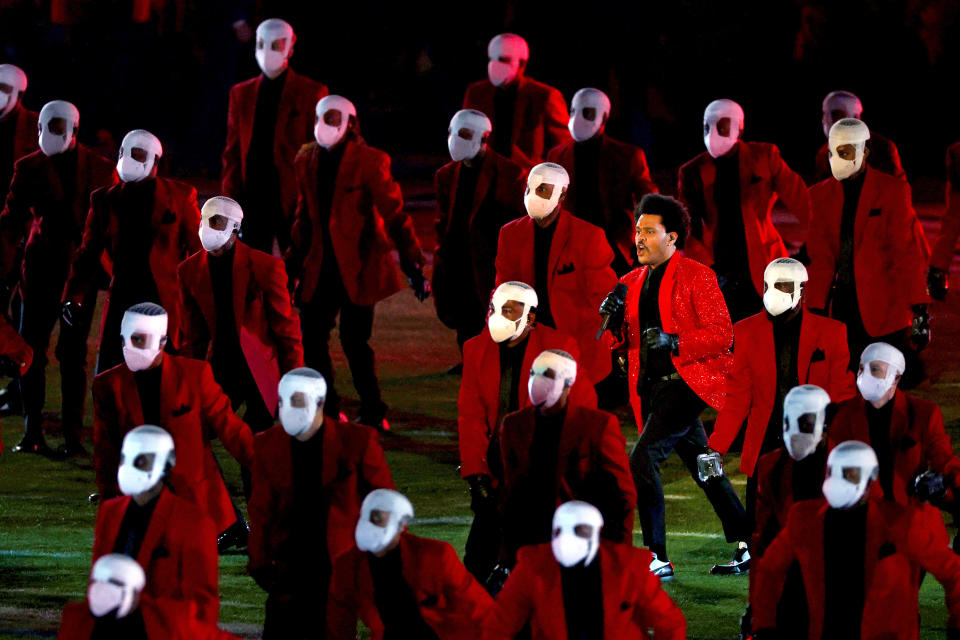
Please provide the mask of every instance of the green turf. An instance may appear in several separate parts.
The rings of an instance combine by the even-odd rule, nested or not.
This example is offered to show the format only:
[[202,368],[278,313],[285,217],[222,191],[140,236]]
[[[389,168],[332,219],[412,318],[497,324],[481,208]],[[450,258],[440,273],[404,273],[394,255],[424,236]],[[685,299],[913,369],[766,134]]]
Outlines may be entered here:
[[[457,474],[458,455],[455,432],[456,400],[459,379],[442,373],[458,360],[453,333],[439,326],[431,304],[418,305],[405,291],[378,306],[373,345],[376,351],[385,399],[391,407],[391,432],[382,439],[397,487],[412,499],[419,519],[427,520],[410,527],[416,534],[448,540],[462,553],[471,517],[466,487]],[[94,489],[91,461],[61,462],[6,452],[0,458],[0,638],[54,637],[64,601],[84,597],[96,509],[86,499]],[[728,560],[732,549],[721,537],[719,523],[708,503],[675,456],[663,468],[668,520],[668,542],[678,577],[665,588],[687,615],[690,638],[735,639],[746,598],[747,578],[707,576],[713,562]],[[256,638],[263,619],[264,594],[245,573],[245,555],[231,555],[220,558],[221,624],[243,637]],[[922,638],[942,637],[946,622],[942,588],[928,577],[921,592]],[[336,340],[332,343],[338,373],[337,387],[347,396],[346,413],[356,410],[355,396]],[[240,494],[239,469],[219,445],[215,447],[233,495]],[[23,421],[9,417],[2,422],[3,438],[8,448],[20,437]],[[57,408],[56,368],[49,367],[49,408]],[[744,477],[735,472],[737,461],[732,455],[726,461],[736,488],[743,493]],[[620,414],[629,446],[636,438],[636,428],[625,413]],[[946,408],[951,433],[956,441],[956,406]],[[924,392],[935,395],[956,384],[955,377],[943,382],[944,388]],[[57,433],[50,437],[51,446],[61,443]]]

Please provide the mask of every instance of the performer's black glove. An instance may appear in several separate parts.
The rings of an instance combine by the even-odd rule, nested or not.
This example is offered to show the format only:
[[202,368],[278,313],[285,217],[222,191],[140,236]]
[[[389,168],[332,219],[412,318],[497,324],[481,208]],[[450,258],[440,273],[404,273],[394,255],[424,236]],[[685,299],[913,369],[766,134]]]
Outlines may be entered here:
[[909,339],[918,352],[923,350],[929,343],[931,339],[930,316],[927,310],[927,306],[922,304],[912,306],[914,316],[909,333]]
[[599,309],[599,313],[603,316],[609,316],[609,320],[607,323],[607,329],[615,336],[619,336],[623,324],[625,309],[625,301],[616,296],[615,292],[611,292],[604,300]]
[[510,569],[499,564],[498,563],[492,571],[486,582],[486,588],[492,597],[496,597],[497,595],[502,589],[510,573]]
[[940,475],[932,471],[927,471],[917,476],[914,480],[913,489],[914,494],[919,500],[936,505],[942,501],[946,494],[947,487],[944,478]]
[[417,299],[422,302],[430,296],[431,292],[431,287],[429,282],[423,274],[421,265],[413,263],[405,265],[403,270],[414,293]]
[[78,318],[81,308],[80,304],[72,301],[68,301],[62,304],[62,316],[63,320],[68,326],[73,327]]
[[930,297],[937,301],[943,302],[947,295],[949,287],[947,272],[931,266],[928,270],[927,275],[927,286]]
[[15,362],[13,359],[6,355],[2,355],[0,358],[0,376],[7,377],[18,377],[20,374],[20,363]]
[[492,479],[489,475],[483,474],[474,474],[466,478],[468,483],[471,497],[471,508],[475,513],[479,511],[494,508],[496,507],[496,498],[493,491],[492,483]]
[[644,331],[642,338],[644,345],[647,350],[656,349],[667,349],[671,351],[677,351],[679,347],[679,338],[677,334],[666,333],[661,328],[651,327]]

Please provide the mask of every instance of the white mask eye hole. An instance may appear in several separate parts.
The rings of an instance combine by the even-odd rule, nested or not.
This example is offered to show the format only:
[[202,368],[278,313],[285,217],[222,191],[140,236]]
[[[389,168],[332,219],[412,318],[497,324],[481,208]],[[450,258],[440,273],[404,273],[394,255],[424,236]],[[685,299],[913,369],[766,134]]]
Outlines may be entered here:
[[574,529],[574,533],[579,537],[585,539],[590,539],[593,534],[593,526],[586,524],[577,524]]

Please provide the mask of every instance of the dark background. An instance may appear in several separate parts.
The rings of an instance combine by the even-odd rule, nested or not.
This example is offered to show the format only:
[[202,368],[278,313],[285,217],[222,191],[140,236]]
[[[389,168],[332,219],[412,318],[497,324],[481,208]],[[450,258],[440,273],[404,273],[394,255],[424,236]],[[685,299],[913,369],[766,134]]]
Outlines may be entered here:
[[240,42],[231,24],[245,19],[252,29],[266,17],[282,17],[292,24],[298,36],[291,66],[355,101],[366,141],[395,155],[399,173],[428,175],[444,160],[446,127],[469,82],[486,76],[486,42],[497,33],[510,30],[527,38],[532,52],[527,75],[559,88],[568,101],[579,87],[595,86],[607,92],[614,103],[608,133],[643,147],[663,189],[672,190],[676,166],[703,150],[701,126],[703,108],[713,98],[728,97],[740,102],[746,113],[745,139],[775,142],[793,168],[809,175],[815,151],[824,141],[820,123],[821,99],[834,88],[856,92],[865,104],[864,121],[897,142],[909,177],[942,179],[945,147],[960,138],[957,95],[960,3],[951,0],[818,2],[770,0],[550,4],[538,2],[398,3],[290,1],[152,0],[151,20],[137,25],[131,21],[132,0],[60,0],[67,11],[51,11],[50,0],[0,0],[0,60],[19,64],[30,77],[24,104],[36,111],[50,99],[70,99],[81,111],[81,139],[111,154],[126,131],[140,126],[158,134],[165,146],[165,170],[181,176],[217,176],[224,142],[228,87],[257,73],[252,40]]

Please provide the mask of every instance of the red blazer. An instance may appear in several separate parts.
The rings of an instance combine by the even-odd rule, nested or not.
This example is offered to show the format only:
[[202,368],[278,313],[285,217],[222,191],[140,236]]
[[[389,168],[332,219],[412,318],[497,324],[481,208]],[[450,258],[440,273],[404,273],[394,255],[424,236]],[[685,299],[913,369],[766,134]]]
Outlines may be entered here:
[[[26,109],[21,103],[15,108],[17,120],[13,146],[13,156],[9,158],[10,165],[14,165],[17,160],[30,153],[39,149],[38,134],[38,113]],[[7,184],[2,187],[6,188]]]
[[[806,225],[811,216],[811,201],[804,182],[781,158],[777,146],[766,143],[740,141],[739,146],[740,196],[749,266],[753,282],[759,295],[763,294],[763,273],[767,265],[774,259],[787,256],[786,248],[771,218],[771,212],[778,197],[792,214],[798,217],[802,225]],[[687,242],[686,254],[708,265],[713,265],[713,242],[719,220],[713,193],[716,176],[716,164],[714,159],[705,151],[679,168],[679,196],[687,206],[694,224],[694,230]]]
[[[60,266],[65,277],[74,253],[80,243],[89,207],[91,193],[98,188],[117,184],[118,178],[114,164],[78,143],[75,195],[69,206],[73,219],[64,219],[64,193],[62,184],[51,159],[38,150],[19,159],[14,166],[14,172],[3,211],[0,215],[0,274],[9,274],[16,266],[14,262],[18,247],[26,234],[25,265],[33,264],[35,269],[44,263],[49,270],[53,265]],[[19,285],[25,293],[31,283],[25,276]]]
[[526,214],[523,204],[526,172],[523,168],[488,147],[479,171],[467,225],[470,240],[469,245],[457,246],[446,240],[452,224],[462,162],[450,162],[437,170],[434,180],[437,201],[436,216],[434,221],[437,234],[437,244],[435,248],[432,280],[434,299],[440,319],[450,326],[455,326],[456,308],[462,296],[457,292],[462,286],[457,273],[450,273],[445,263],[448,257],[459,257],[465,251],[470,251],[478,300],[488,300],[494,285],[496,247],[500,226]]
[[[273,159],[278,173],[283,210],[288,217],[292,216],[297,202],[297,186],[293,160],[301,146],[313,140],[316,103],[330,93],[324,84],[299,74],[288,68],[280,97],[274,134]],[[221,190],[223,195],[243,201],[247,172],[247,157],[252,137],[258,91],[263,75],[235,84],[230,90],[229,99],[226,145],[222,154],[222,177]]]
[[[926,290],[926,270],[930,252],[924,233],[911,202],[911,192],[908,183],[867,166],[854,224],[854,266],[858,301],[864,327],[871,336],[883,336],[903,329],[912,323],[911,305],[930,302]],[[810,258],[807,303],[810,308],[823,309],[828,303],[840,253],[840,231],[844,195],[840,181],[830,178],[810,187],[810,194],[814,212],[810,222],[807,246]]]
[[[141,565],[147,577],[145,593],[153,597],[165,597],[196,602],[196,614],[199,619],[215,625],[219,614],[217,532],[210,518],[191,502],[174,494],[168,489],[164,489],[159,496],[145,536],[135,560]],[[104,501],[99,508],[96,523],[92,562],[107,554],[112,553],[126,510],[132,499],[128,495]]]
[[[739,322],[734,326],[734,357],[724,405],[719,414],[708,445],[725,455],[746,421],[747,425],[740,468],[747,476],[752,476],[774,406],[777,381],[777,360],[774,343],[773,324],[764,311]],[[797,371],[799,384],[813,384],[823,388],[835,403],[854,396],[856,392],[853,374],[848,370],[849,358],[845,324],[805,311],[802,316],[797,361]]]
[[[906,181],[906,175],[902,165],[897,147],[890,139],[875,132],[871,131],[868,145],[870,152],[866,160],[867,164],[875,169]],[[833,176],[829,165],[828,144],[825,142],[818,151],[816,157],[816,171],[815,180],[818,182]]]
[[512,126],[510,158],[527,170],[541,162],[548,151],[557,145],[570,141],[571,137],[567,128],[569,116],[565,100],[560,92],[554,88],[525,76],[520,76],[517,81],[516,99],[512,123],[496,123],[494,101],[496,88],[487,78],[468,85],[461,108],[479,110],[489,117],[495,130],[499,126]]
[[[572,406],[568,404],[558,449],[556,506],[571,500],[580,499],[595,504],[596,496],[584,494],[592,490],[591,475],[598,473],[607,473],[616,481],[622,500],[623,514],[605,513],[605,538],[631,544],[637,496],[626,452],[626,445],[617,417],[610,413],[584,407]],[[504,471],[504,480],[500,503],[506,504],[517,482],[537,472],[531,466],[530,452],[535,430],[535,407],[527,407],[505,416],[500,427],[500,442]],[[618,522],[611,515],[623,516]]]
[[[245,468],[249,468],[253,460],[253,436],[248,426],[233,413],[229,400],[215,381],[210,366],[207,362],[164,353],[161,380],[161,427],[169,432],[175,442],[176,464],[169,477],[170,484],[179,496],[194,501],[213,521],[220,533],[236,521],[235,513],[211,447],[211,439],[217,437],[234,458]],[[98,488],[103,499],[119,495],[116,479],[123,437],[127,432],[145,423],[134,374],[122,363],[96,376],[93,382],[94,416],[94,463]]]
[[[414,595],[422,618],[441,640],[468,640],[480,638],[480,626],[493,603],[490,596],[464,567],[453,547],[446,542],[421,537],[405,532],[400,537],[400,550],[403,576]],[[369,554],[354,547],[339,557],[334,566],[328,595],[327,636],[330,640],[353,640],[357,635],[357,620],[361,619],[370,632],[373,640],[381,640],[385,629],[375,602],[374,586],[369,564]]]
[[[208,623],[195,619],[193,603],[167,598],[154,598],[141,594],[139,608],[143,617],[145,629],[149,640],[233,640],[238,637],[218,629],[216,622]],[[61,640],[89,640],[93,632],[96,620],[89,611],[89,604],[85,601],[67,603],[64,608],[57,638]]]
[[[728,382],[728,373],[734,361],[730,351],[734,330],[713,270],[676,252],[668,263],[660,286],[658,301],[663,331],[679,335],[679,354],[672,354],[671,359],[680,376],[703,401],[718,410],[722,407]],[[638,428],[643,431],[643,414],[637,389],[640,375],[641,328],[638,323],[640,293],[649,268],[641,267],[621,277],[621,282],[628,285],[625,314],[624,341],[620,348],[626,347],[628,354],[630,398]]]
[[[390,156],[368,145],[360,137],[346,141],[335,184],[328,224],[337,264],[350,300],[356,305],[370,306],[407,286],[405,279],[397,268],[391,253],[395,245],[400,254],[401,264],[425,263],[411,218],[403,210],[402,191],[390,173]],[[300,149],[295,160],[298,190],[296,215],[291,234],[292,244],[287,254],[288,273],[301,279],[300,300],[305,303],[311,300],[319,282],[323,248],[321,220],[327,216],[319,210],[317,179],[319,145],[312,141]]]
[[[236,330],[245,359],[267,408],[272,411],[277,407],[279,376],[292,369],[303,366],[303,351],[299,316],[292,307],[287,286],[287,277],[282,260],[236,241],[232,280]],[[216,335],[217,320],[207,252],[200,250],[178,266],[182,310],[182,356],[210,360]]]
[[[610,373],[612,366],[609,352],[611,340],[607,332],[597,341],[594,335],[601,324],[598,308],[616,284],[617,278],[611,266],[613,254],[602,229],[561,209],[557,219],[548,260],[549,278],[547,285],[550,303],[557,329],[575,338],[579,346],[580,355],[578,371],[587,376],[592,384],[596,384]],[[504,226],[500,231],[496,263],[496,286],[508,281],[520,281],[536,287],[534,256],[533,251],[535,222],[527,215]]]
[[[782,529],[786,526],[789,511],[795,503],[793,488],[793,474],[796,463],[783,446],[760,457],[756,467],[757,484],[754,529],[751,540],[750,551],[753,557],[759,559]],[[812,456],[824,455],[823,473],[820,478],[821,485],[825,472],[825,460],[826,452],[819,448]]]
[[[198,233],[200,218],[196,189],[185,183],[157,176],[156,192],[151,219],[153,237],[149,260],[151,270],[161,302],[169,317],[168,336],[174,347],[179,347],[180,307],[177,267],[182,260],[192,253],[201,249]],[[123,226],[120,220],[125,214],[117,209],[124,184],[115,185],[95,190],[92,194],[81,245],[75,256],[65,288],[63,300],[81,303],[86,295],[96,287],[102,255],[112,263],[121,243],[129,241],[120,233]],[[101,316],[107,317],[108,299]]]
[[[27,371],[32,362],[33,354],[32,348],[24,341],[5,315],[0,314],[0,355],[5,355],[9,357],[20,365],[19,373],[22,375]],[[0,452],[4,451],[2,437],[0,437]]]
[[[633,639],[682,640],[686,638],[686,622],[682,612],[661,587],[659,580],[648,571],[653,555],[647,550],[601,540],[598,554],[594,561],[601,563],[604,618],[603,623],[604,639]],[[523,547],[518,554],[518,561],[497,598],[483,626],[483,640],[500,640],[514,637],[529,620],[533,640],[561,640],[567,637],[560,566],[554,558],[550,543]]]
[[[960,487],[960,460],[954,453],[950,438],[944,429],[943,416],[939,406],[933,402],[906,394],[898,389],[893,398],[894,403],[891,421],[891,441],[894,452],[894,499],[901,504],[909,504],[907,488],[911,486],[915,477],[929,466],[938,473],[944,475],[953,487]],[[866,402],[858,395],[840,404],[829,430],[830,447],[848,440],[858,440],[869,444],[871,440],[866,413]]]
[[944,211],[942,215],[940,231],[930,261],[931,266],[947,272],[953,259],[957,239],[960,234],[960,141],[948,147],[946,155],[946,198]]
[[[373,489],[394,487],[389,468],[375,431],[367,426],[335,421],[326,416],[319,437],[323,437],[322,489],[328,495],[327,548],[332,561],[354,547],[354,533],[363,498]],[[256,460],[253,469],[253,492],[248,504],[250,531],[248,546],[250,573],[270,568],[281,576],[295,569],[299,549],[290,549],[289,540],[294,523],[291,438],[279,424],[255,436]]]
[[[457,413],[461,462],[460,471],[462,478],[477,474],[492,475],[487,460],[490,437],[496,432],[499,406],[500,364],[499,346],[490,336],[489,331],[485,329],[481,334],[465,342],[463,350],[463,375],[458,397]],[[544,351],[550,349],[559,349],[569,352],[575,359],[579,359],[579,350],[575,341],[567,335],[542,325],[534,325],[531,329],[525,349],[518,387],[518,407],[523,408],[530,406],[527,388],[530,369],[535,358]],[[568,401],[571,405],[597,409],[597,398],[595,390],[586,377],[579,375],[572,388]]]
[[[933,574],[944,588],[950,616],[948,626],[955,629],[960,623],[960,560],[940,538],[927,521],[925,513],[882,500],[871,500],[868,507],[865,552],[865,593],[861,635],[864,640],[899,639],[916,639],[919,633],[917,584],[913,576],[918,566]],[[791,565],[798,561],[802,573],[810,619],[809,640],[820,640],[823,631],[825,599],[824,538],[824,519],[828,506],[824,499],[798,502],[791,510],[786,525],[755,568],[751,589],[753,629],[771,629],[775,627],[776,612],[783,584]]]
[[[604,134],[601,138],[599,181],[602,209],[601,214],[605,220],[603,227],[609,238],[616,238],[614,249],[620,252],[627,263],[631,265],[636,263],[634,208],[647,193],[659,191],[652,178],[642,149],[610,138]],[[576,199],[577,191],[574,156],[576,143],[571,140],[550,150],[546,160],[562,165],[570,175],[570,183],[564,204],[574,215],[578,214]]]

